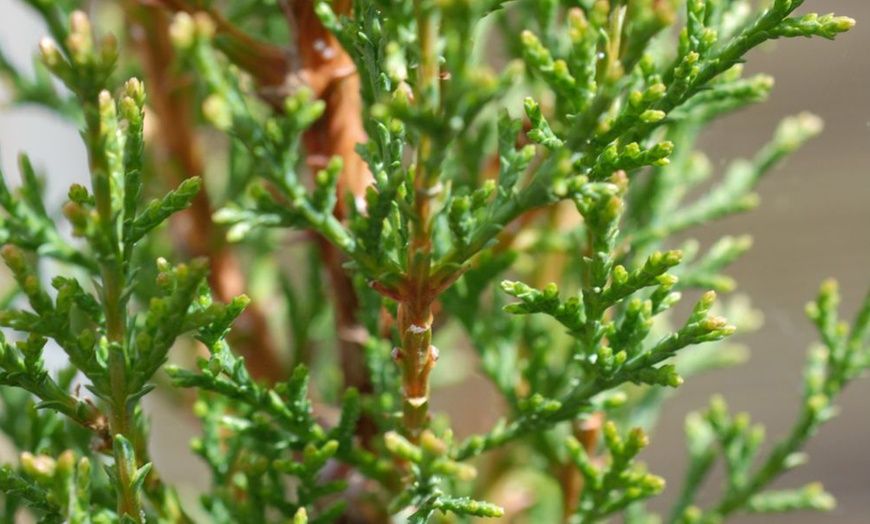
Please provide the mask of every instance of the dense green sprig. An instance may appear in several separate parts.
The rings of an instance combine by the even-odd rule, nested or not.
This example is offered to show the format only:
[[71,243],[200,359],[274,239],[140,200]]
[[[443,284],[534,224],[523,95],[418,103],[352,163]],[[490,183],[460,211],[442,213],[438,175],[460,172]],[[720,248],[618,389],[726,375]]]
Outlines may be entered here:
[[426,430],[421,437],[419,446],[413,444],[393,431],[385,436],[385,445],[388,451],[399,458],[412,464],[413,479],[408,490],[399,495],[392,503],[394,508],[416,507],[416,511],[408,518],[408,522],[419,523],[428,522],[431,516],[437,511],[463,516],[500,517],[504,515],[504,510],[497,505],[479,501],[464,497],[460,498],[448,496],[438,486],[446,480],[469,480],[477,474],[471,466],[454,461],[448,456],[452,435],[448,434],[445,439],[440,439],[432,432]]
[[610,456],[609,464],[604,468],[596,466],[590,459],[585,449],[576,439],[570,438],[567,442],[569,454],[584,478],[584,489],[574,518],[579,522],[595,522],[624,509],[634,502],[657,495],[664,489],[664,479],[648,473],[642,467],[634,462],[636,455],[649,444],[649,438],[641,429],[637,428],[631,431],[625,439],[621,437],[612,423],[608,423],[603,431],[606,446]]
[[[238,488],[261,502],[257,503],[236,500],[234,493],[218,491],[208,505],[215,518],[255,519],[265,517],[268,507],[274,507],[288,517],[296,515],[301,507],[318,522],[328,522],[343,511],[344,505],[336,502],[325,508],[319,507],[322,501],[346,489],[346,482],[339,480],[321,483],[319,479],[327,462],[335,458],[359,469],[365,475],[388,484],[392,475],[389,465],[355,446],[353,441],[354,429],[361,412],[359,396],[354,389],[346,393],[339,423],[328,432],[316,421],[308,395],[308,372],[302,365],[296,368],[291,379],[270,389],[256,384],[244,367],[244,359],[234,356],[224,339],[233,320],[241,314],[248,302],[247,297],[240,297],[226,306],[212,304],[206,295],[198,301],[204,317],[213,321],[200,327],[198,337],[211,351],[210,359],[200,359],[198,373],[171,366],[166,369],[176,387],[195,388],[215,395],[205,396],[197,410],[205,425],[206,437],[194,443],[194,450],[212,466],[216,487],[239,482],[234,475],[244,475],[247,480]],[[284,474],[299,479],[294,505],[284,501]],[[222,427],[235,431],[237,439],[224,443]],[[262,460],[271,464],[271,473],[263,478]],[[228,455],[216,451],[227,444],[233,451]],[[301,461],[295,454],[302,453]]]
[[[72,185],[62,210],[72,229],[71,240],[42,196],[43,183],[26,155],[19,156],[20,185],[12,190],[0,174],[0,252],[16,286],[0,299],[0,428],[20,454],[17,463],[0,466],[3,520],[27,510],[42,522],[195,522],[153,466],[141,401],[168,373],[172,388],[195,389],[202,434],[191,446],[211,471],[211,489],[200,498],[209,522],[335,522],[353,516],[373,521],[502,518],[593,523],[621,513],[627,522],[648,522],[642,501],[661,492],[665,484],[636,461],[665,398],[689,376],[740,361],[742,353],[725,342],[737,329],[757,324],[748,305],[737,298],[714,302],[737,287],[725,270],[752,246],[747,236],[725,236],[703,249],[692,239],[674,247],[674,235],[757,206],[757,185],[778,163],[822,130],[820,120],[806,113],[787,119],[753,159],[733,162],[720,177],[696,146],[703,127],[723,115],[767,98],[774,81],[764,74],[746,76],[742,64],[748,52],[773,39],[818,36],[831,39],[854,26],[853,19],[833,15],[795,14],[804,0],[773,0],[760,7],[747,0],[405,1],[384,0],[210,3],[183,0],[121,6],[131,39],[92,27],[78,0],[26,0],[49,27],[33,77],[24,74],[0,51],[0,74],[12,87],[12,104],[36,103],[80,125],[88,159],[90,186]],[[808,359],[799,416],[791,432],[765,453],[763,430],[743,414],[731,415],[720,398],[686,422],[690,466],[668,522],[717,522],[737,512],[771,513],[833,507],[833,498],[818,485],[773,491],[773,480],[803,462],[802,446],[835,412],[836,395],[869,368],[870,297],[849,326],[838,319],[836,286],[827,282],[807,311],[822,339]],[[489,430],[456,443],[446,418],[430,416],[429,387],[466,378],[473,367],[456,348],[470,343],[504,403],[501,420]],[[292,350],[284,381],[258,382],[245,365],[259,350],[233,334],[233,322],[248,332],[288,324],[275,348]],[[519,509],[498,491],[515,472],[535,469],[541,500]],[[216,223],[173,257],[167,239],[183,236],[184,219],[166,236],[165,223],[192,206],[198,228],[210,214]],[[701,508],[698,492],[720,458],[726,472],[718,501]],[[168,360],[188,332],[205,352],[192,370]],[[685,320],[674,309],[683,293],[702,292]],[[246,268],[257,310],[236,290]],[[228,154],[200,156],[196,141],[208,123],[205,145]],[[342,87],[359,79],[359,98],[335,100]],[[56,349],[70,365],[57,373],[46,362]],[[557,512],[545,513],[547,486],[555,486]],[[148,75],[119,83],[118,66]],[[151,110],[161,118],[159,134],[145,132]],[[128,39],[142,55],[130,61]],[[190,253],[206,257],[170,263]],[[495,449],[488,461],[468,461]]]

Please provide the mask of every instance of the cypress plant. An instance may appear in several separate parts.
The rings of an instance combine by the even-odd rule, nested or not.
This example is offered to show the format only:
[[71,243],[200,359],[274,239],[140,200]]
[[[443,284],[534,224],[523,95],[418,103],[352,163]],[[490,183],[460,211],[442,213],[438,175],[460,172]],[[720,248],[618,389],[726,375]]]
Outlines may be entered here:
[[[759,180],[822,128],[819,118],[805,113],[787,118],[759,153],[715,171],[697,146],[699,135],[713,120],[765,99],[774,85],[770,76],[743,74],[744,56],[772,39],[802,37],[834,38],[856,23],[844,16],[803,14],[804,0],[278,0],[126,0],[119,2],[24,0],[47,24],[33,75],[18,70],[0,51],[0,72],[10,88],[12,104],[38,104],[80,127],[91,184],[72,186],[61,211],[44,204],[45,179],[22,154],[19,185],[0,180],[2,257],[14,281],[0,303],[0,429],[20,455],[0,468],[3,522],[29,515],[43,523],[473,522],[477,516],[512,522],[597,522],[620,516],[624,522],[713,523],[737,514],[831,509],[835,500],[818,484],[773,490],[772,482],[806,460],[801,450],[821,425],[835,415],[837,395],[870,366],[870,296],[850,323],[839,319],[837,284],[828,281],[806,310],[820,337],[807,359],[797,418],[788,434],[768,443],[762,427],[717,399],[685,422],[689,461],[684,479],[671,479],[677,502],[661,516],[646,509],[646,500],[663,492],[665,481],[637,461],[664,401],[686,379],[742,360],[728,337],[754,323],[749,306],[728,296],[736,284],[724,271],[751,247],[748,237],[725,236],[703,251],[689,237],[698,227],[756,207]],[[143,398],[169,394],[201,422],[191,450],[208,466],[210,487],[196,497],[182,496],[154,465]],[[487,378],[500,398],[500,422],[482,434],[455,436],[448,415],[430,408],[431,384],[461,380],[474,370]],[[699,500],[700,491],[720,462],[726,475],[715,497]],[[507,479],[540,496],[517,502]],[[63,354],[60,370],[47,369],[45,354]]]

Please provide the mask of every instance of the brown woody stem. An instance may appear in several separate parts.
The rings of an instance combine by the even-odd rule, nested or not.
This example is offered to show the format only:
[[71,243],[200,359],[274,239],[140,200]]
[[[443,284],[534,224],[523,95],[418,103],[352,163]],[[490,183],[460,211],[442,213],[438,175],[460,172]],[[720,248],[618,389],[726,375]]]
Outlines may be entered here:
[[[131,32],[139,37],[134,43],[138,46],[146,71],[149,99],[159,125],[160,150],[169,180],[165,183],[174,185],[185,178],[200,176],[207,184],[202,156],[197,144],[193,115],[194,105],[193,81],[174,71],[175,57],[168,31],[169,23],[167,14],[161,9],[138,4],[127,11],[130,15],[132,24],[138,25],[143,30]],[[209,284],[217,300],[225,302],[244,292],[245,278],[237,258],[228,245],[222,231],[215,227],[211,218],[213,211],[205,189],[194,198],[191,207],[174,217],[174,226],[180,237],[179,244],[183,244],[192,257],[207,256],[210,264]],[[270,334],[265,315],[257,304],[253,302],[236,322],[230,337],[233,347],[245,357],[247,369],[255,379],[273,383],[285,378],[285,367],[278,355],[277,344]]]
[[[310,0],[299,0],[283,4],[286,17],[295,35],[299,70],[293,73],[313,90],[315,95],[326,103],[325,114],[304,133],[304,139],[309,166],[313,169],[323,168],[331,157],[339,156],[344,163],[337,190],[339,197],[334,213],[339,220],[349,215],[345,194],[350,193],[355,202],[362,201],[367,187],[372,183],[372,176],[364,161],[356,152],[356,145],[366,140],[362,119],[362,104],[359,78],[352,60],[336,39],[323,25],[314,10],[314,2]],[[358,321],[359,299],[351,279],[343,267],[347,259],[334,245],[320,237],[317,244],[329,278],[337,324],[340,360],[346,388],[354,388],[364,394],[373,392],[373,388],[365,363],[363,346],[367,333]],[[378,430],[372,418],[364,415],[357,425],[357,434],[364,446],[368,445]],[[352,4],[345,0],[333,2],[333,8],[338,14],[350,15]]]
[[[396,358],[402,370],[403,414],[404,427],[409,439],[417,444],[422,431],[428,426],[429,376],[439,355],[437,349],[431,345],[432,331],[432,304],[438,292],[431,281],[433,204],[440,191],[438,166],[433,165],[433,138],[424,134],[417,149],[414,176],[414,218],[408,250],[408,263],[407,286],[398,310],[398,327],[401,346],[396,353]],[[440,68],[438,62],[438,13],[418,0],[415,5],[421,54],[416,98],[424,110],[434,111],[440,106]]]

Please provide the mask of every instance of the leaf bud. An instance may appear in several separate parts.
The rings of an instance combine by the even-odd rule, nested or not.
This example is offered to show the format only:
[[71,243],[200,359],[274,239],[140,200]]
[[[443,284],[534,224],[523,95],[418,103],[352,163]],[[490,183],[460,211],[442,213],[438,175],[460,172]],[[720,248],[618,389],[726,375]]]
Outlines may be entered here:
[[654,123],[658,122],[662,120],[666,117],[666,113],[664,111],[656,110],[646,110],[641,114],[639,118],[642,122],[647,123]]
[[560,82],[565,84],[565,87],[570,88],[574,86],[575,80],[570,74],[566,61],[562,59],[558,59],[553,62],[552,68],[554,76],[560,80]]
[[57,71],[64,62],[63,58],[55,42],[47,37],[43,37],[39,43],[40,54],[43,62],[50,71]]
[[76,462],[75,455],[72,450],[66,450],[61,453],[56,462],[58,473],[65,478],[69,478],[73,472]]
[[624,364],[627,360],[628,355],[627,355],[626,351],[622,350],[624,351],[620,351],[614,355],[613,362],[614,367],[618,367]]
[[657,475],[648,474],[643,477],[642,483],[644,492],[650,494],[657,494],[664,490],[666,483],[665,479]]
[[613,165],[615,164],[619,156],[617,148],[615,144],[612,144],[605,149],[601,154],[599,158],[599,162],[606,166]]
[[172,267],[170,263],[163,257],[159,257],[156,261],[156,266],[159,273],[165,273],[171,271]]
[[23,452],[20,457],[20,463],[23,470],[27,475],[33,478],[38,482],[45,484],[50,483],[54,477],[56,469],[56,461],[51,457],[44,455],[34,455],[29,452]]
[[[405,81],[401,81],[396,84],[396,87],[393,91],[390,99],[392,108],[397,113],[411,106],[414,100],[412,88]],[[383,108],[383,117],[387,118],[387,114],[386,107],[381,105],[378,109]]]
[[78,10],[71,12],[70,19],[70,32],[66,42],[71,55],[72,62],[79,65],[84,65],[93,61],[93,35],[90,20],[83,11]]
[[630,275],[623,265],[618,265],[613,268],[612,275],[612,280],[614,285],[620,285],[626,283]]
[[639,144],[636,142],[632,142],[625,146],[622,152],[622,155],[630,159],[636,159],[640,154],[641,150]]
[[31,274],[27,275],[22,283],[22,289],[26,295],[31,296],[37,295],[41,291],[41,286],[38,277],[35,275]]
[[673,153],[674,149],[674,143],[669,141],[665,141],[655,145],[649,150],[649,154],[653,157],[658,158],[663,158],[668,156]]
[[611,3],[607,0],[597,0],[593,3],[591,12],[592,18],[592,23],[596,25],[603,25],[611,11]]
[[[174,280],[169,273],[159,273],[154,280],[156,284],[163,294],[168,294],[172,289],[174,284]],[[154,299],[152,302],[152,307],[156,305],[155,302],[158,299]]]
[[89,194],[87,189],[83,186],[76,183],[71,185],[68,194],[68,198],[73,202],[79,204],[86,204],[89,200]]
[[628,395],[623,391],[616,391],[606,397],[603,404],[604,409],[608,410],[618,408],[622,406],[626,403],[628,399]]
[[624,207],[624,203],[623,199],[615,195],[613,195],[608,198],[601,217],[605,222],[612,223],[617,221],[622,214]]
[[132,125],[141,126],[142,122],[142,114],[141,109],[131,97],[124,96],[119,103],[120,113],[121,117]]
[[688,414],[685,420],[685,430],[689,445],[689,451],[692,456],[696,456],[707,452],[709,444],[712,442],[713,437],[709,423],[701,416],[696,411]]
[[124,94],[136,102],[140,106],[144,104],[145,100],[145,96],[144,83],[135,77],[132,77],[126,81],[124,87]]
[[656,67],[655,60],[652,55],[648,53],[644,53],[639,62],[638,66],[642,72],[643,71],[644,75],[648,77],[656,74]]
[[[679,278],[672,274],[667,273],[657,277],[657,282],[658,280],[660,286],[665,289],[669,289],[673,288],[679,280]],[[679,295],[679,293],[676,294]]]
[[82,10],[75,10],[70,15],[70,32],[80,34],[86,36],[92,36],[92,28],[88,17]]
[[234,312],[240,313],[251,303],[251,299],[247,295],[242,294],[233,298],[228,305],[228,309]]
[[573,43],[578,43],[584,40],[589,34],[590,25],[582,9],[576,8],[571,8],[568,10],[569,36]]
[[444,442],[439,439],[431,430],[424,430],[420,436],[420,445],[422,450],[429,455],[441,457],[447,453],[447,448]]
[[807,398],[806,405],[814,417],[818,417],[830,404],[830,400],[828,396],[822,393],[819,393]]
[[808,455],[803,452],[795,452],[791,453],[783,459],[783,469],[786,471],[803,465],[808,462]]
[[716,30],[711,28],[707,27],[701,33],[699,40],[699,48],[703,50],[708,50],[715,44],[718,39],[718,34]]
[[521,31],[520,41],[524,48],[525,48],[531,52],[532,51],[537,53],[544,52],[546,53],[546,49],[544,49],[540,41],[534,33],[528,30]]
[[717,297],[716,292],[711,290],[704,293],[701,298],[697,306],[707,311],[711,308]]
[[811,138],[821,133],[824,126],[823,120],[819,117],[808,112],[803,112],[795,116],[784,119],[778,127],[775,133],[773,141],[776,147],[780,148],[786,151],[793,151],[799,147]]
[[674,72],[675,77],[683,81],[688,81],[698,73],[698,69],[697,64],[700,59],[700,55],[696,51],[691,51],[685,55],[680,63]]
[[558,300],[559,292],[557,285],[554,283],[548,283],[543,290],[543,298],[549,301],[554,300]]
[[622,440],[619,435],[616,425],[612,421],[608,420],[604,425],[603,430],[603,435],[607,446],[614,455],[621,455],[623,448]]
[[752,446],[757,448],[759,446],[764,442],[766,434],[766,430],[763,426],[759,424],[754,426],[748,431],[747,438],[748,443]]
[[846,16],[835,16],[827,15],[822,19],[825,19],[825,33],[833,34],[845,32],[853,28],[856,24],[856,20]]
[[197,36],[205,40],[211,40],[215,33],[216,29],[215,22],[211,19],[210,15],[200,10],[193,15],[193,19],[195,26]]
[[480,453],[484,449],[486,442],[484,438],[480,435],[473,435],[466,440],[466,446],[469,451],[469,456],[474,456]]
[[805,486],[802,491],[802,494],[808,506],[814,510],[821,511],[830,511],[836,508],[836,499],[831,495],[825,491],[823,485],[818,482],[814,482]]
[[740,412],[735,415],[732,422],[734,430],[740,433],[744,433],[750,424],[750,418],[748,413],[744,412]]
[[26,270],[26,262],[22,250],[16,246],[11,244],[6,244],[0,251],[5,262],[12,272],[16,274],[23,274]]
[[118,59],[118,40],[113,34],[109,33],[101,37],[99,44],[99,64],[104,68],[112,68]]
[[497,187],[496,180],[490,179],[484,182],[481,187],[473,192],[471,196],[471,205],[473,209],[479,209],[485,206],[487,201],[491,198]]
[[202,111],[205,118],[216,128],[223,131],[227,131],[232,127],[233,119],[232,111],[224,98],[217,94],[211,94],[202,102]]
[[697,506],[691,505],[686,508],[683,512],[680,521],[689,524],[697,524],[701,522],[704,515],[703,510]]
[[704,318],[701,322],[701,327],[706,331],[711,332],[721,330],[727,328],[727,321],[724,317],[718,316],[711,316]]
[[659,375],[659,384],[674,388],[681,386],[684,382],[684,380],[676,371],[675,365],[667,364],[658,369]]
[[643,98],[644,102],[651,103],[656,102],[664,97],[667,91],[667,86],[663,83],[659,82],[652,85],[645,90],[643,94]]
[[714,395],[710,402],[710,407],[707,414],[708,419],[715,427],[723,427],[727,425],[729,417],[728,414],[728,407],[724,399],[721,395]]
[[468,498],[451,498],[440,500],[440,510],[449,511],[461,515],[467,515],[481,517],[499,518],[504,516],[505,512],[503,508],[494,504],[475,500]]
[[188,278],[191,273],[191,267],[184,263],[179,263],[174,269],[174,275],[176,280],[180,282],[184,281]]
[[[668,267],[673,267],[677,265],[681,262],[683,258],[683,251],[678,249],[665,252],[662,259],[662,264]],[[671,277],[675,279],[677,277]]]
[[388,451],[399,457],[416,464],[422,462],[422,455],[421,450],[406,439],[394,431],[389,431],[384,436],[384,444]]
[[461,481],[469,481],[474,480],[477,476],[477,469],[473,466],[469,464],[466,464],[453,461],[445,461],[438,469],[455,479]]
[[193,19],[190,14],[183,12],[179,12],[174,17],[170,26],[169,34],[173,44],[180,49],[189,49],[194,44],[196,35],[196,27]]
[[616,121],[613,117],[602,117],[595,129],[596,134],[603,135],[609,133],[613,128]]
[[404,52],[401,47],[397,42],[391,41],[385,47],[384,52],[385,56],[384,63],[384,68],[392,83],[395,84],[400,84],[404,82],[408,79],[408,73],[407,64],[405,59]]
[[[105,121],[108,120],[114,120],[116,117],[116,109],[115,102],[111,94],[108,90],[101,90],[98,96],[98,100],[101,119]],[[106,131],[105,123],[101,128],[101,131]]]
[[632,451],[631,455],[634,455],[644,448],[648,446],[650,441],[649,437],[643,429],[639,427],[635,427],[629,432],[626,444],[626,449]]

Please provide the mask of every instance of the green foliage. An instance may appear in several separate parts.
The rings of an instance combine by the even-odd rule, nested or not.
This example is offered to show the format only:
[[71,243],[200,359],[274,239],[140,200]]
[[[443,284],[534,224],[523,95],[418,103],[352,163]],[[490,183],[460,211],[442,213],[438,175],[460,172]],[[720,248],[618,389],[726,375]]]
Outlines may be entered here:
[[[743,76],[744,55],[769,40],[801,36],[835,38],[855,21],[835,15],[794,15],[804,1],[686,0],[465,1],[237,2],[223,10],[216,3],[177,1],[120,6],[138,49],[104,29],[95,31],[78,1],[27,0],[49,27],[32,79],[0,53],[0,74],[12,88],[11,104],[39,104],[80,125],[89,160],[90,186],[73,185],[62,208],[72,239],[42,197],[43,183],[26,155],[20,155],[21,184],[12,190],[0,172],[0,253],[16,285],[0,303],[0,427],[20,457],[0,467],[4,523],[25,512],[44,522],[335,522],[353,515],[367,522],[470,522],[473,517],[537,518],[588,523],[621,514],[628,523],[652,520],[642,503],[662,491],[665,483],[637,460],[664,400],[688,377],[742,360],[726,338],[755,323],[748,305],[736,298],[713,304],[737,285],[724,271],[752,246],[748,236],[724,237],[703,252],[692,239],[675,249],[675,235],[757,206],[756,186],[778,163],[822,130],[819,119],[806,113],[787,119],[753,159],[734,161],[719,178],[695,143],[708,122],[768,97],[773,81],[767,75]],[[668,523],[718,522],[734,514],[831,509],[834,500],[819,484],[773,491],[772,481],[805,461],[800,449],[834,413],[836,396],[870,367],[870,296],[850,325],[838,320],[836,285],[827,282],[807,312],[821,335],[808,360],[799,415],[790,433],[764,451],[765,433],[744,414],[731,415],[720,398],[686,420],[689,466]],[[149,426],[141,400],[159,386],[182,399],[192,389],[202,434],[190,446],[209,469],[211,483],[197,510],[158,475],[149,455]],[[462,345],[472,346],[480,369],[503,398],[502,419],[490,430],[457,441],[446,417],[429,415],[429,388],[440,381],[465,379]],[[511,507],[499,487],[518,472],[543,495],[526,509]],[[282,326],[274,336],[291,355],[260,363],[264,349],[234,335]],[[174,255],[165,223],[204,228],[202,243]],[[701,508],[698,494],[719,459],[727,473],[718,500]],[[250,296],[226,297],[239,283],[221,281],[235,265],[248,269]],[[266,382],[254,370],[292,362],[282,380]],[[53,372],[45,362],[50,351],[60,351],[69,367]],[[208,163],[190,143],[198,132],[208,137]],[[675,308],[686,291],[699,298],[686,314]],[[559,493],[562,515],[548,509],[545,492]],[[154,137],[145,132],[152,111],[163,119]],[[195,368],[172,356],[199,351]],[[255,305],[266,303],[265,321],[255,322]],[[503,42],[496,56],[488,56],[492,42]]]
[[618,435],[615,425],[608,423],[604,429],[604,439],[612,461],[604,472],[594,465],[581,444],[572,437],[568,437],[567,446],[571,457],[584,479],[584,488],[578,507],[576,517],[582,522],[599,520],[605,516],[624,509],[633,502],[659,494],[664,489],[664,479],[645,472],[642,467],[633,464],[633,460],[640,451],[649,444],[649,439],[641,428],[635,428],[624,440]]
[[[353,445],[354,427],[360,414],[359,394],[353,389],[346,393],[339,424],[327,432],[314,418],[308,394],[308,371],[302,366],[297,367],[288,381],[269,389],[255,383],[244,368],[244,360],[233,355],[224,339],[232,322],[247,305],[248,300],[242,296],[226,306],[212,304],[206,295],[197,304],[213,321],[199,328],[197,337],[211,352],[211,358],[199,360],[200,373],[173,367],[167,369],[175,387],[196,388],[203,392],[202,400],[194,409],[203,422],[204,438],[195,442],[192,449],[211,466],[216,493],[205,503],[213,518],[222,521],[263,521],[272,506],[288,518],[303,510],[314,511],[317,500],[346,490],[346,481],[340,480],[322,483],[318,479],[327,462],[334,457],[354,466],[364,475],[384,481],[391,477],[390,465]],[[335,502],[327,509],[319,508],[317,522],[326,521],[343,510],[341,502]],[[288,475],[297,478],[295,504],[286,501],[286,479]],[[238,437],[228,452],[222,449],[221,431],[232,430]],[[302,453],[300,458],[288,457],[288,453]]]
[[504,510],[496,505],[471,499],[467,497],[449,497],[439,489],[439,484],[447,479],[468,480],[475,476],[475,470],[470,466],[454,461],[447,456],[452,435],[448,434],[446,440],[439,439],[431,431],[425,431],[421,437],[419,446],[413,444],[397,433],[391,431],[384,436],[385,448],[394,456],[411,464],[412,480],[404,492],[391,503],[396,510],[406,507],[413,507],[417,509],[408,517],[408,522],[419,523],[428,522],[434,512],[484,517],[500,517],[504,515]]

